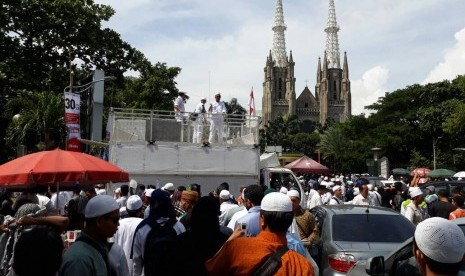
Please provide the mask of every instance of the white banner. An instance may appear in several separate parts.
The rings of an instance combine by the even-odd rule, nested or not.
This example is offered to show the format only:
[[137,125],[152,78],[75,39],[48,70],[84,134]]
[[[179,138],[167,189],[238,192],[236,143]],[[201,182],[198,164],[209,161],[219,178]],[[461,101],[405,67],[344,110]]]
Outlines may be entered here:
[[65,92],[65,123],[68,130],[68,134],[67,139],[76,138],[80,138],[80,95],[70,92]]

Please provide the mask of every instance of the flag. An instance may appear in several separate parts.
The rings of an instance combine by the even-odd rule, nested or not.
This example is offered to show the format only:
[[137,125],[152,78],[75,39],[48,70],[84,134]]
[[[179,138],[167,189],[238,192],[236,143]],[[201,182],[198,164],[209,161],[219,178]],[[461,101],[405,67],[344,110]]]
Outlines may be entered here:
[[249,109],[249,116],[255,116],[255,105],[253,91],[253,86],[250,94],[249,105],[248,103]]

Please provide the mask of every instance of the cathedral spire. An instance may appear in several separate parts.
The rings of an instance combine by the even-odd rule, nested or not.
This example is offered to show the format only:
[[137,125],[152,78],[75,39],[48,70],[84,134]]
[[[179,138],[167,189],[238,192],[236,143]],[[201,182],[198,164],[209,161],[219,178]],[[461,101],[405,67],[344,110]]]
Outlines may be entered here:
[[338,38],[337,32],[339,31],[339,26],[337,25],[335,7],[334,0],[329,0],[329,8],[327,26],[324,31],[327,33],[326,48],[328,63],[329,68],[340,68],[340,58]]
[[348,53],[344,52],[344,56],[343,71],[343,78],[349,79],[347,78],[349,78],[348,65],[347,58],[347,54]]
[[273,50],[273,59],[277,67],[284,67],[287,65],[287,61],[285,41],[285,37],[284,32],[287,28],[284,22],[283,9],[282,4],[282,0],[277,0],[276,5],[276,10],[275,21],[272,30],[274,31]]

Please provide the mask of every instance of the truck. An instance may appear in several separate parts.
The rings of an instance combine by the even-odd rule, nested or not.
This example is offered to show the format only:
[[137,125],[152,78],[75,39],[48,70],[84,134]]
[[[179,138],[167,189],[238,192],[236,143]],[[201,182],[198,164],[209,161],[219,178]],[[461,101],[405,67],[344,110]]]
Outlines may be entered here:
[[200,184],[203,196],[215,190],[223,182],[228,183],[232,194],[238,195],[240,186],[245,185],[259,184],[278,189],[283,186],[289,189],[293,187],[300,191],[302,207],[306,201],[305,194],[300,183],[294,174],[290,170],[283,168],[260,167],[259,131],[260,117],[256,116],[224,116],[224,141],[210,144],[205,141],[209,134],[210,124],[207,112],[202,121],[204,143],[192,143],[194,125],[190,113],[186,112],[181,120],[172,112],[168,111],[114,108],[110,110],[109,121],[109,161],[128,172],[131,178],[142,184],[160,187],[169,182],[177,186],[187,186],[194,183]]

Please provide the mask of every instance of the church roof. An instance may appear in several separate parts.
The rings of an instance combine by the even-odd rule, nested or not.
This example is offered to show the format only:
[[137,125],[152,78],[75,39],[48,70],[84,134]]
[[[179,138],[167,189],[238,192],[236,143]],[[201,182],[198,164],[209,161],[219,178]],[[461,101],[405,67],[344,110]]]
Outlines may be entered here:
[[296,101],[299,106],[300,104],[298,103],[303,103],[307,102],[309,105],[310,106],[318,106],[317,100],[308,87],[307,85],[302,92],[298,97]]

